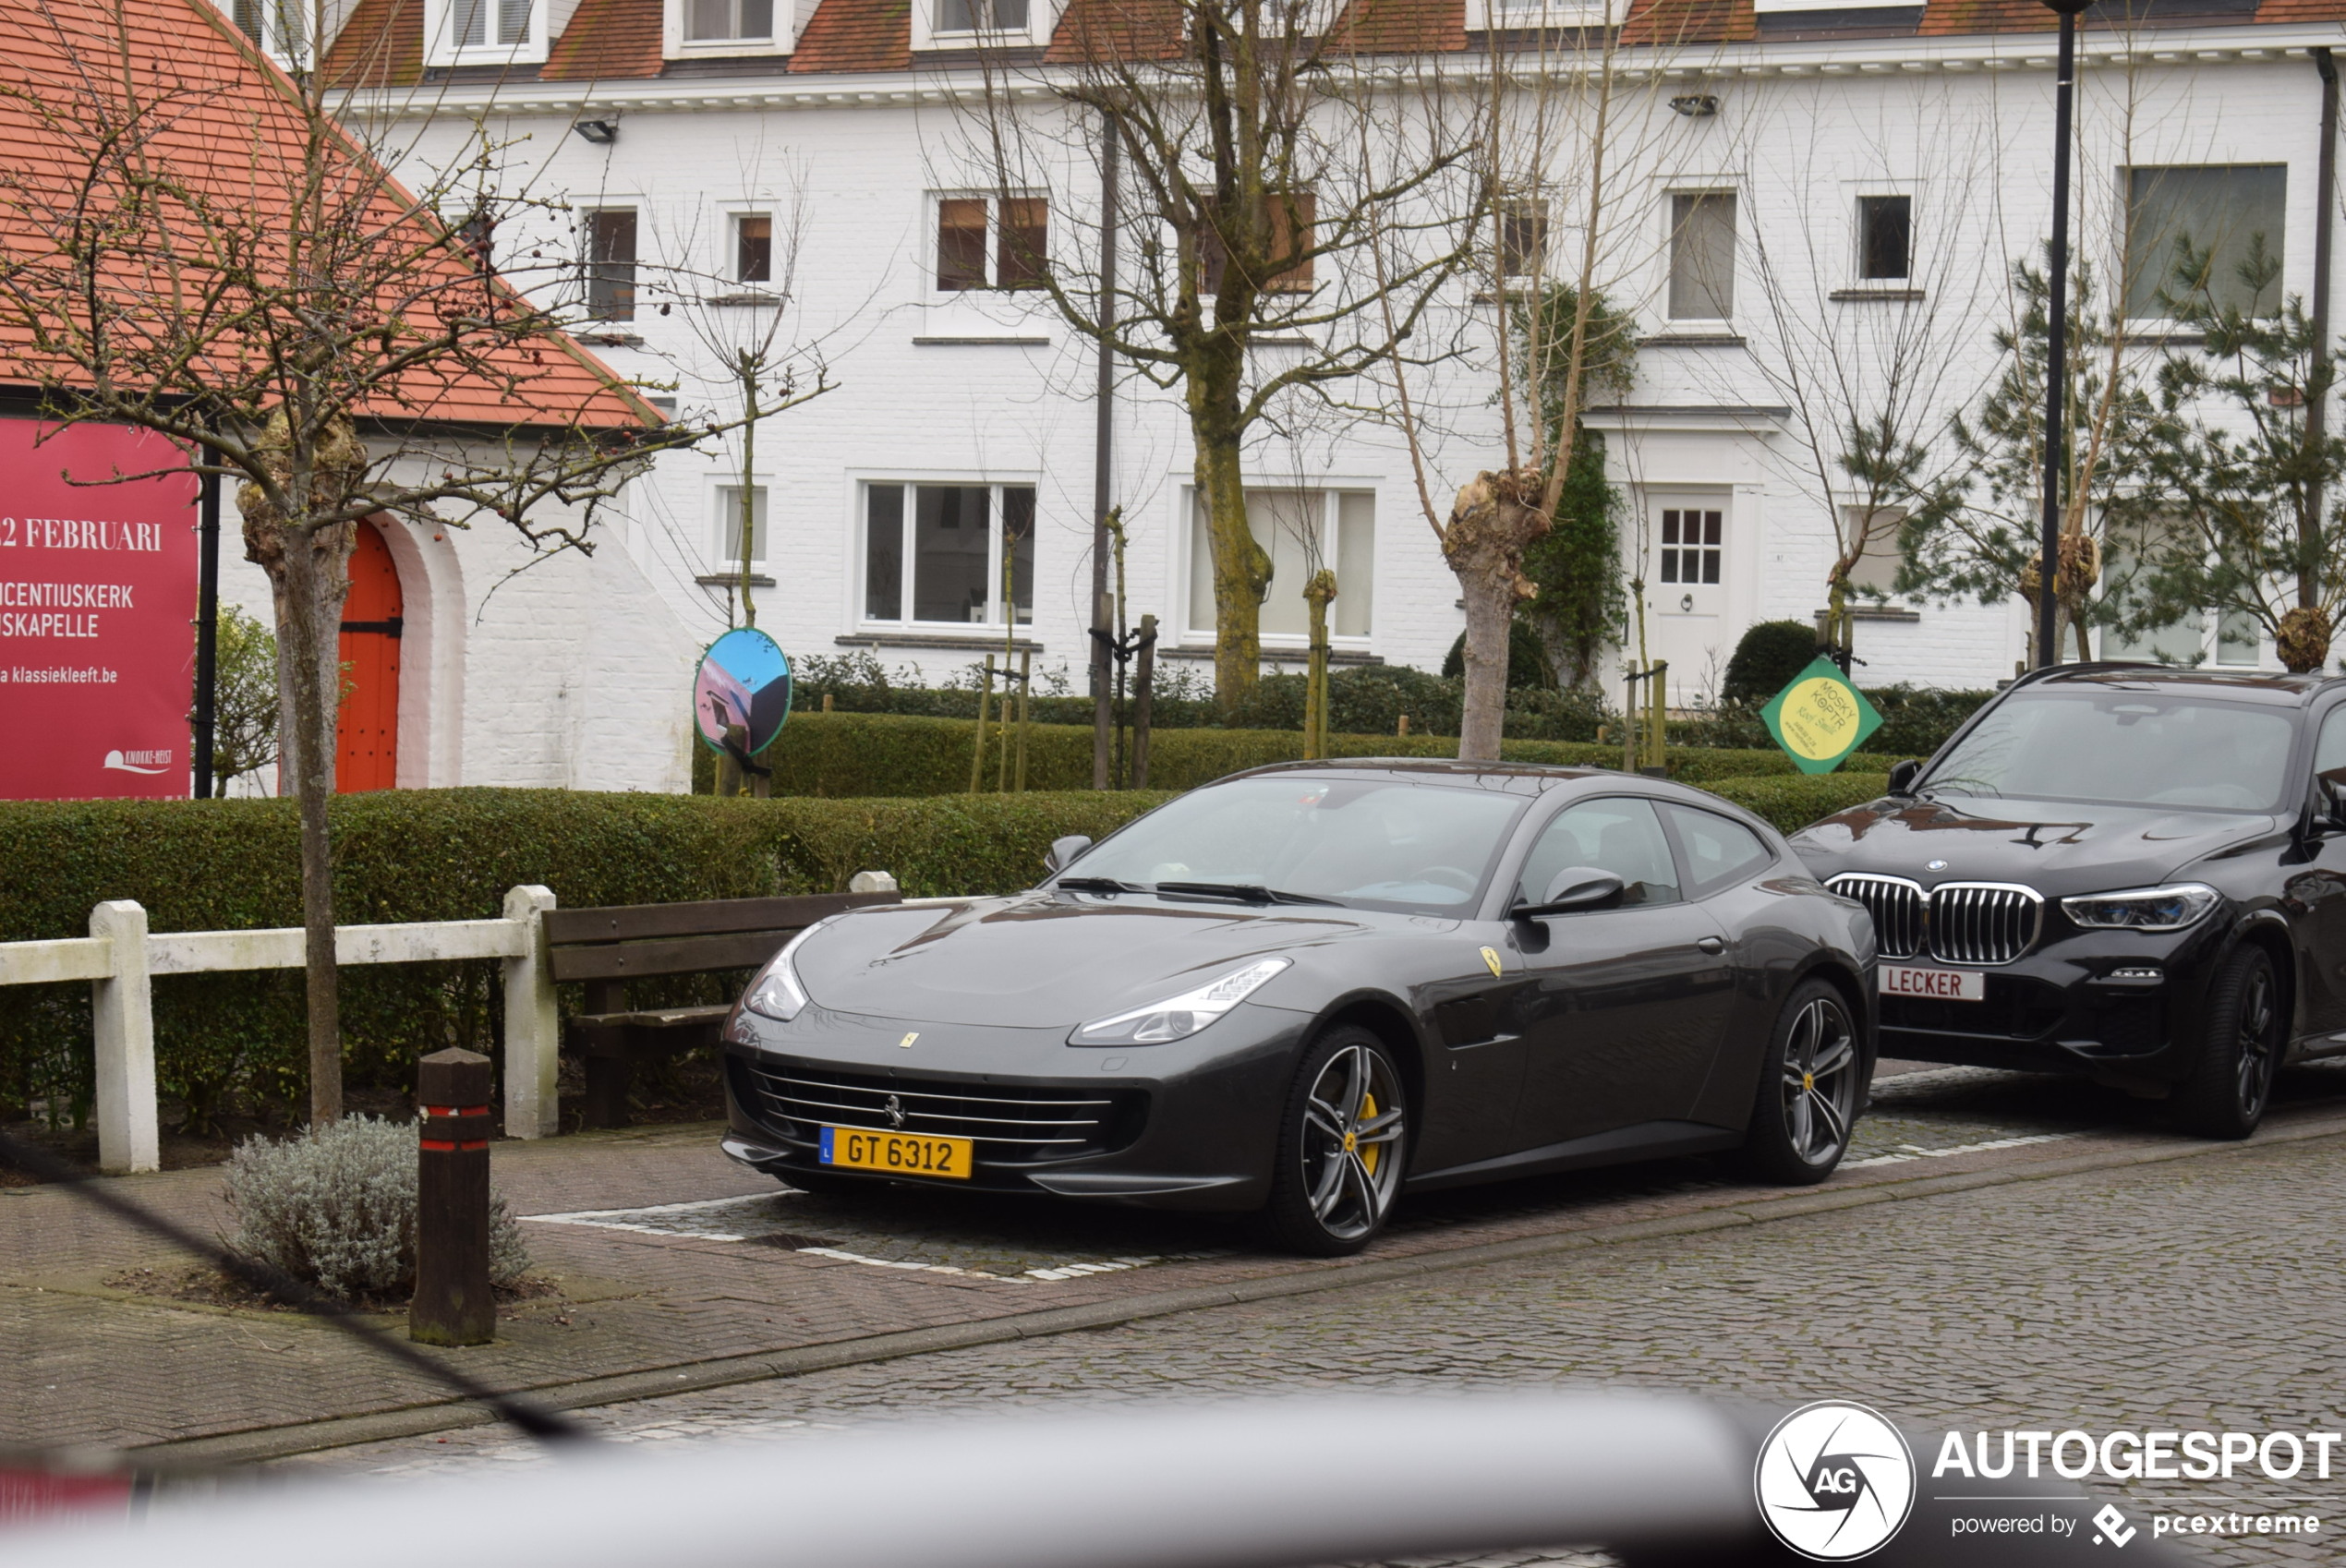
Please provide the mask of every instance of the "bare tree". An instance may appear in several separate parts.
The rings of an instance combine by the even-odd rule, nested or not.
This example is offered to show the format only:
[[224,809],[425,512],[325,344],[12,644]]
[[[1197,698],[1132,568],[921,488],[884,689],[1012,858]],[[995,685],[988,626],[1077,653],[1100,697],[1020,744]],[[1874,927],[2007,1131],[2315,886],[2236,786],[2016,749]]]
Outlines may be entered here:
[[[236,482],[248,552],[271,577],[282,670],[280,736],[299,806],[312,1121],[341,1115],[341,1063],[327,802],[334,786],[338,626],[357,527],[379,513],[458,527],[483,517],[502,522],[539,550],[590,549],[594,512],[651,455],[724,428],[671,426],[558,332],[561,318],[499,277],[490,265],[496,226],[530,199],[487,199],[453,177],[411,192],[336,121],[333,88],[314,72],[288,78],[212,12],[151,0],[64,0],[8,14],[0,94],[35,131],[44,157],[0,175],[0,205],[13,239],[0,269],[0,332],[56,419],[118,423],[159,432],[187,453],[186,470]],[[313,39],[327,16],[320,0],[305,12]],[[512,258],[525,283],[534,259]]]
[[1089,245],[1057,244],[1052,265],[1032,267],[1028,281],[1076,333],[1106,346],[1143,380],[1181,396],[1193,448],[1193,481],[1211,549],[1216,628],[1215,692],[1226,713],[1252,694],[1260,672],[1260,614],[1273,563],[1251,530],[1243,476],[1249,440],[1275,426],[1290,397],[1341,401],[1341,388],[1397,356],[1405,357],[1438,290],[1469,260],[1472,164],[1472,97],[1458,98],[1427,67],[1370,54],[1379,44],[1328,24],[1336,8],[1272,0],[1088,0],[1061,25],[1060,61],[1030,78],[991,69],[971,107],[969,163],[1006,203],[1053,187],[1060,171],[1091,167],[1112,139],[1122,166],[1124,257],[1112,289],[1102,287],[1095,225]]

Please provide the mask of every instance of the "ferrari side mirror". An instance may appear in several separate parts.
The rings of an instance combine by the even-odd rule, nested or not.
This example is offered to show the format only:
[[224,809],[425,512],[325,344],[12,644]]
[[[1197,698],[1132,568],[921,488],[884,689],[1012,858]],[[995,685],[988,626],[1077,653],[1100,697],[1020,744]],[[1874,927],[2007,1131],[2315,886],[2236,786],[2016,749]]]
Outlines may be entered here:
[[1590,867],[1570,867],[1558,874],[1552,881],[1541,903],[1517,906],[1510,913],[1512,918],[1528,919],[1610,907],[1619,902],[1626,889],[1624,880],[1614,874]]
[[1906,759],[1896,763],[1890,771],[1888,780],[1888,792],[1894,797],[1911,795],[1913,787],[1925,766],[1921,760]]
[[1093,845],[1094,841],[1089,836],[1069,835],[1053,841],[1044,859],[1044,865],[1046,875],[1055,875],[1062,871]]

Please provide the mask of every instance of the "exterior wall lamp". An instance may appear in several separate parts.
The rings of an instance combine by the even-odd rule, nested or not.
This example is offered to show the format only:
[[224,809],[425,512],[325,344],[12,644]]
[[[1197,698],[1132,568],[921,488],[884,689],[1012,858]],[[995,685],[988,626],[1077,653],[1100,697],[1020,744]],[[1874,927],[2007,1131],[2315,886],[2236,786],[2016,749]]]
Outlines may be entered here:
[[607,147],[616,141],[619,127],[616,121],[599,119],[576,121],[572,128],[584,139],[591,144]]

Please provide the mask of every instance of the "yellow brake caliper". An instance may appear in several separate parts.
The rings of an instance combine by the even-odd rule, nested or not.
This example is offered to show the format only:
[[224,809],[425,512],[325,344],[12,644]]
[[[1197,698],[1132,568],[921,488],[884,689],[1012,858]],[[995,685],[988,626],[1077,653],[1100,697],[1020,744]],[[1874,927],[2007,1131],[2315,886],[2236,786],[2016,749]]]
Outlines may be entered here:
[[[1382,1145],[1372,1145],[1359,1152],[1364,1167],[1371,1177],[1375,1175],[1382,1152]],[[1363,1094],[1362,1119],[1373,1119],[1377,1114],[1377,1106],[1373,1094]],[[1347,1132],[1345,1141],[1346,1152],[1354,1152],[1358,1141],[1356,1132]]]

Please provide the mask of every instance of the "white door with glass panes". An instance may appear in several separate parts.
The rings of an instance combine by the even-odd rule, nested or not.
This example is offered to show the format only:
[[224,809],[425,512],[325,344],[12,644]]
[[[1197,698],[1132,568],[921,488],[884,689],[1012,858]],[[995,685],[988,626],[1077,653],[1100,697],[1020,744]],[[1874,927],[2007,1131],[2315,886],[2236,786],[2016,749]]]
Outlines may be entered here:
[[[1731,653],[1727,616],[1733,519],[1729,492],[1654,492],[1646,499],[1646,646],[1651,659],[1668,661],[1669,702],[1681,706],[1702,695],[1721,674]],[[1631,628],[1630,653],[1636,650],[1635,626]]]

